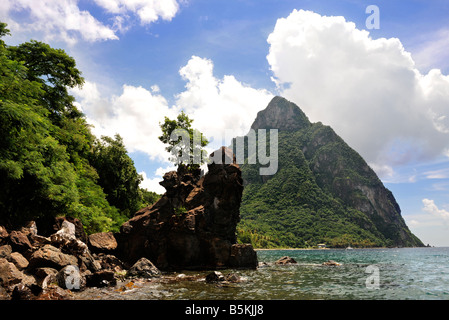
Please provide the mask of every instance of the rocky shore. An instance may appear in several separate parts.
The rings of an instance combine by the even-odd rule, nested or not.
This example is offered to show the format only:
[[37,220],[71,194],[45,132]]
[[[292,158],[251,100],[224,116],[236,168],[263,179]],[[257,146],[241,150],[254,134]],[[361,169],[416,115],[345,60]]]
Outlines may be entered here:
[[[167,191],[158,202],[137,212],[134,217],[122,225],[120,232],[97,233],[87,236],[80,221],[70,217],[58,217],[50,221],[31,221],[25,226],[11,231],[0,225],[0,299],[72,299],[71,292],[93,287],[115,286],[118,281],[131,277],[142,279],[160,277],[162,272],[187,269],[194,270],[214,270],[228,268],[256,269],[258,264],[256,253],[251,245],[237,244],[235,234],[236,226],[240,219],[239,210],[243,188],[240,168],[235,161],[235,157],[230,149],[223,147],[210,155],[212,160],[208,166],[208,173],[202,176],[200,171],[192,172],[182,167],[165,174],[161,183]],[[213,272],[206,281],[237,281],[235,276],[225,276]]]

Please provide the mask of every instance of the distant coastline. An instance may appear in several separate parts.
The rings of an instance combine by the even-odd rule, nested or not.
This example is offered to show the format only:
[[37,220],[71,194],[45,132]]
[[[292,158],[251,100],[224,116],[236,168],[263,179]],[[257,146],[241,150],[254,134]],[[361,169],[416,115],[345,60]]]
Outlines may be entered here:
[[[255,251],[265,251],[286,250],[315,250],[319,251],[328,250],[349,250],[346,248],[254,248]],[[372,247],[360,248],[354,247],[350,250],[373,249],[392,249],[413,248],[436,248],[433,246],[427,246],[423,247]],[[441,247],[439,248],[443,248],[445,247]]]

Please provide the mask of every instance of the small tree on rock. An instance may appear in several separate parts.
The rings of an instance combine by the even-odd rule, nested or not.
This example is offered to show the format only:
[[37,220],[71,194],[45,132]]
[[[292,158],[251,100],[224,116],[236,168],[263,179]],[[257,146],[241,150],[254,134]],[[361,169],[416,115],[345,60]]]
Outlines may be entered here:
[[163,123],[159,123],[163,134],[158,139],[167,145],[166,149],[172,156],[168,159],[177,166],[182,167],[190,171],[196,170],[207,161],[207,153],[203,148],[208,145],[208,141],[201,132],[191,127],[193,120],[191,119],[182,111],[177,117],[176,119],[172,120],[166,117]]

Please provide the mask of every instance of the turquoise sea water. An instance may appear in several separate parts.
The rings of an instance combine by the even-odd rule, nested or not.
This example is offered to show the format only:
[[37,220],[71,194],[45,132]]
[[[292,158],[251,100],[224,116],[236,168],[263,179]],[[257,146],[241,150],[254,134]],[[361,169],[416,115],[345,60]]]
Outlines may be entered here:
[[[86,298],[93,299],[94,295],[101,299],[156,299],[171,300],[190,299],[211,300],[215,299],[226,300],[236,299],[243,300],[249,299],[262,300],[278,299],[287,300],[307,300],[311,299],[340,300],[449,300],[449,248],[400,248],[396,249],[312,250],[258,250],[258,260],[267,264],[255,270],[222,270],[223,275],[229,272],[237,273],[243,280],[239,283],[221,284],[207,283],[201,280],[208,272],[187,271],[171,274],[172,279],[186,279],[194,276],[198,280],[164,281],[152,281],[136,285],[134,289],[121,291],[116,288],[103,289],[99,292],[86,291],[77,296],[81,299]],[[293,257],[299,264],[280,266],[273,263],[283,256]],[[342,265],[339,266],[326,266],[321,263],[332,259]]]

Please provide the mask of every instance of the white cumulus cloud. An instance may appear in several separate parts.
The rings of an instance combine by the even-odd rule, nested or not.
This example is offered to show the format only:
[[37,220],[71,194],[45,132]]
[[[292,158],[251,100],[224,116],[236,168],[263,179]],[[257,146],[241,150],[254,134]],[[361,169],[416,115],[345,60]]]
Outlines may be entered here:
[[[75,43],[80,35],[85,41],[111,40],[118,39],[113,30],[96,19],[87,11],[79,9],[77,0],[42,0],[38,1],[32,0],[2,0],[0,18],[9,24],[14,34],[20,32],[43,33],[46,41],[55,39],[64,41],[70,44]],[[28,15],[27,23],[22,21],[23,17],[19,20],[15,17],[18,15]]]
[[447,153],[449,145],[449,78],[435,69],[424,75],[417,69],[411,55],[404,48],[400,41],[395,38],[372,39],[368,31],[357,29],[354,23],[346,21],[344,17],[324,16],[309,11],[295,10],[286,18],[278,19],[275,28],[268,38],[270,47],[267,59],[274,75],[273,79],[277,84],[282,95],[299,105],[312,121],[319,121],[331,126],[372,165],[388,176],[392,175],[395,166],[410,163],[416,160],[426,160],[433,159]]
[[442,220],[444,224],[445,224],[449,223],[449,211],[442,209],[438,208],[434,201],[426,198],[422,200],[423,206],[424,204],[423,211],[432,215],[437,218]]
[[179,6],[176,0],[94,0],[97,4],[108,11],[108,12],[125,16],[131,13],[136,14],[139,18],[142,24],[148,24],[156,21],[160,18],[170,21],[176,14],[178,12]]
[[175,96],[175,104],[170,106],[157,85],[152,85],[149,89],[124,84],[119,94],[110,96],[104,95],[98,88],[96,83],[87,81],[82,89],[72,89],[77,101],[77,105],[86,115],[88,123],[93,125],[92,132],[99,137],[103,135],[112,136],[117,133],[121,135],[128,152],[139,151],[145,153],[150,159],[167,163],[166,167],[159,168],[152,174],[145,175],[143,185],[156,192],[162,191],[157,183],[162,180],[162,174],[174,168],[168,162],[169,156],[165,149],[165,145],[157,138],[161,135],[160,123],[164,121],[165,116],[173,120],[183,109],[193,121],[192,126],[202,132],[211,142],[206,151],[210,152],[223,145],[229,144],[232,137],[246,134],[255,118],[258,111],[266,107],[273,95],[264,89],[255,89],[238,81],[234,76],[228,75],[220,79],[213,75],[213,62],[207,59],[193,56],[186,65],[180,68],[179,74],[186,82],[185,90]]
[[257,112],[265,108],[274,95],[265,89],[256,89],[239,81],[233,75],[226,75],[221,79],[216,77],[213,73],[213,62],[208,59],[192,56],[187,65],[181,68],[179,72],[183,79],[187,81],[184,91],[177,95],[176,102],[178,108],[183,109],[194,121],[193,125],[208,137],[213,137],[215,142],[213,148],[221,147],[222,143],[231,143],[227,140],[223,141],[226,136],[232,137],[244,135],[248,132],[252,123],[256,117]]
[[143,171],[138,173],[144,178],[140,184],[140,187],[147,190],[155,192],[159,194],[164,194],[166,190],[158,183],[163,180],[161,177],[157,176],[153,178],[149,178],[146,173],[147,172]]
[[91,82],[87,82],[82,89],[75,89],[73,92],[77,98],[78,104],[85,114],[89,123],[93,125],[92,132],[99,137],[102,135],[112,136],[117,133],[121,135],[124,141],[126,147],[129,152],[141,151],[145,153],[153,160],[165,161],[168,157],[168,155],[163,144],[157,137],[161,135],[159,123],[164,121],[165,116],[172,118],[176,117],[176,112],[168,106],[166,99],[162,96],[154,93],[142,87],[138,87],[127,85],[123,85],[121,94],[108,97],[102,96],[98,89],[96,84]]
[[33,38],[43,37],[45,41],[55,40],[62,41],[72,45],[76,43],[80,38],[89,42],[118,39],[117,31],[123,32],[129,29],[133,16],[137,16],[142,26],[155,22],[160,18],[169,21],[175,16],[180,8],[176,0],[95,0],[94,2],[105,11],[107,24],[94,17],[89,11],[80,9],[79,0],[1,0],[0,5],[0,17],[2,21],[7,22],[14,35],[21,34],[32,34]]

